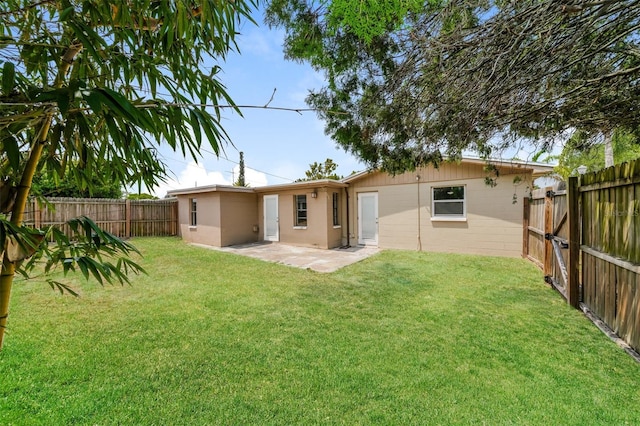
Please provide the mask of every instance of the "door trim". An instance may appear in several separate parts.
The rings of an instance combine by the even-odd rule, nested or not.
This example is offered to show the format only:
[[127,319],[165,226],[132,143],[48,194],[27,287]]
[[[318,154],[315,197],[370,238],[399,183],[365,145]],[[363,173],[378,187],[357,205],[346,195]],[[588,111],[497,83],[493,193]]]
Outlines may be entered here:
[[[378,246],[379,232],[378,202],[378,192],[361,192],[357,194],[358,216],[357,220],[358,224],[358,245],[374,246]],[[365,239],[363,236],[362,227],[362,197],[372,197],[374,202],[375,229],[375,235],[373,239],[369,238]]]
[[[264,241],[268,241],[279,242],[279,210],[278,203],[279,205],[278,194],[274,195],[263,195],[263,222],[264,227],[263,238]],[[268,227],[267,225],[268,221],[267,206],[267,200],[275,200],[275,216],[276,232],[274,236],[267,235],[267,231]]]

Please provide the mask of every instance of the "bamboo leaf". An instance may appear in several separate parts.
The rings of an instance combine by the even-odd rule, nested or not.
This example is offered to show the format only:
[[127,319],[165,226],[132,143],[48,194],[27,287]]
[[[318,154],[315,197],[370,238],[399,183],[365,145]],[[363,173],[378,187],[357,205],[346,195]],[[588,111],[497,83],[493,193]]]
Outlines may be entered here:
[[85,262],[86,262],[86,258],[84,257],[79,257],[81,258],[76,258],[75,261],[84,277],[86,281],[87,280],[89,279],[89,271],[87,266]]
[[191,110],[190,113],[190,121],[191,127],[193,131],[197,145],[200,146],[202,141],[202,135],[201,128],[198,117],[194,111],[195,110]]
[[9,136],[2,140],[3,149],[7,156],[9,163],[10,167],[14,170],[19,170],[20,166],[21,156],[19,147],[18,142],[13,136]]
[[109,270],[104,268],[100,264],[90,257],[85,257],[84,259],[86,264],[89,271],[100,284],[100,285],[104,285],[103,279],[103,275],[110,282],[109,275]]
[[74,266],[73,261],[72,259],[66,259],[62,261],[63,271],[65,277],[69,271],[71,271],[75,270]]
[[2,90],[4,94],[9,95],[13,91],[15,84],[15,67],[14,63],[8,61],[3,64],[2,79]]
[[102,110],[102,104],[100,100],[101,95],[96,91],[94,90],[90,90],[84,97],[84,99],[90,107],[95,114],[99,114]]
[[56,101],[61,114],[66,115],[69,109],[70,103],[70,98],[68,90],[63,92],[58,92],[56,97]]
[[108,88],[100,88],[95,90],[98,94],[103,95],[99,98],[101,102],[109,107],[114,112],[146,130],[152,131],[154,128],[153,122],[149,118],[145,110],[137,108],[125,97],[121,94]]
[[75,297],[79,297],[79,294],[72,288],[68,285],[64,283],[58,281],[52,280],[47,280],[48,283],[51,288],[55,290],[56,289],[61,293],[59,294],[63,294],[66,292]]
[[83,28],[74,21],[69,21],[68,23],[69,27],[73,30],[75,36],[79,39],[82,44],[83,49],[86,49],[94,58],[98,58],[99,56],[92,43],[83,30]]
[[72,17],[74,13],[74,9],[73,6],[70,6],[66,8],[60,13],[60,19],[61,21],[65,21]]

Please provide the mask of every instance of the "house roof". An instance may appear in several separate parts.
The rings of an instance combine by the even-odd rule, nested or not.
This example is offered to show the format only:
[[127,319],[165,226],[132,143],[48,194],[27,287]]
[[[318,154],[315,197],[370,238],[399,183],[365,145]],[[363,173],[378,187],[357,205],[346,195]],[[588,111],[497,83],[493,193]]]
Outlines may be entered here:
[[348,187],[348,184],[341,181],[330,179],[322,179],[320,180],[304,181],[296,182],[285,184],[271,185],[259,187],[255,187],[255,192],[268,192],[286,190],[290,190],[302,188],[313,188],[326,187],[341,188]]
[[[553,172],[556,165],[546,163],[534,162],[511,159],[488,159],[489,164],[501,166],[509,166],[517,168],[531,169],[533,173],[533,177],[539,177]],[[487,160],[479,158],[469,157],[463,157],[462,162],[481,164],[483,165],[487,163]]]
[[196,194],[215,192],[253,193],[258,193],[279,191],[312,188],[330,187],[337,188],[347,187],[349,185],[338,180],[327,179],[321,179],[323,180],[304,181],[285,184],[271,185],[253,188],[249,187],[242,187],[226,185],[212,185],[172,190],[167,192],[168,196]]
[[[533,177],[535,178],[547,175],[553,172],[555,165],[550,165],[546,163],[529,162],[520,160],[511,160],[493,159],[487,160],[479,158],[469,157],[463,157],[460,161],[460,163],[464,163],[484,165],[488,163],[498,166],[505,166],[532,170]],[[347,184],[371,173],[378,171],[374,169],[372,170],[367,170],[353,174],[341,180],[341,182],[347,183]]]
[[206,186],[194,187],[190,188],[171,190],[167,192],[167,196],[172,196],[192,194],[197,194],[213,192],[225,192],[248,193],[253,193],[255,188],[224,185],[208,185]]
[[[290,190],[319,188],[323,187],[340,188],[348,187],[350,183],[377,170],[366,170],[361,172],[355,173],[341,180],[325,179],[264,186],[252,188],[227,185],[212,185],[172,190],[167,192],[168,196],[209,193],[210,192],[256,193],[274,192]],[[539,163],[516,160],[509,160],[491,159],[488,163],[500,166],[519,168],[532,171],[534,178],[550,174],[553,170],[555,166],[544,163]],[[460,163],[467,163],[485,165],[488,161],[483,159],[470,157],[463,157]]]

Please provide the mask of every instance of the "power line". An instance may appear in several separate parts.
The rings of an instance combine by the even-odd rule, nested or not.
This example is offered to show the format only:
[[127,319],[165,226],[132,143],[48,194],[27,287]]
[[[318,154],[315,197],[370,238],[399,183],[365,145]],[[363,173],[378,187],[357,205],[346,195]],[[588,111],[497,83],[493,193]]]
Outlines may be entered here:
[[[276,178],[290,182],[295,182],[295,179],[290,178],[281,176],[268,172],[249,166],[245,165],[246,169],[250,169],[257,172]],[[231,159],[225,156],[220,156],[211,151],[204,148],[200,148],[200,151],[208,154],[213,155],[219,160],[223,160],[239,166],[239,162]],[[167,156],[159,152],[159,154],[163,157],[164,161],[172,161],[180,163],[188,166],[191,162],[184,161],[180,159],[174,158],[167,158]],[[206,172],[210,171],[196,161],[196,164],[200,167]],[[177,189],[176,187],[171,189]]]
[[[246,168],[249,169],[262,173],[266,175],[291,182],[293,182],[296,180],[287,177],[283,177],[248,166],[245,165]],[[222,159],[237,165],[239,165],[239,162],[230,159],[226,157],[218,156],[217,157],[218,159]],[[216,155],[216,154],[203,148],[199,150],[212,155]]]

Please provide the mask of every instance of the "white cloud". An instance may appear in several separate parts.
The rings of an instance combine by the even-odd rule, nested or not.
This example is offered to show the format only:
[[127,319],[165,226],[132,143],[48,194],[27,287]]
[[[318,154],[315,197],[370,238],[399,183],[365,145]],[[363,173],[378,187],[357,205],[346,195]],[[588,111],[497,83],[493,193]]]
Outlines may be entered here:
[[150,192],[154,195],[163,198],[169,190],[180,189],[195,187],[218,184],[224,185],[228,185],[232,184],[231,180],[224,177],[223,173],[216,171],[208,171],[202,166],[194,161],[192,161],[174,178],[170,179],[166,182],[162,183]]
[[271,31],[267,32],[254,29],[238,37],[240,50],[241,54],[245,54],[249,53],[261,57],[269,59],[278,60],[282,57],[282,53],[279,47],[284,33],[280,31]]
[[[208,171],[201,165],[192,160],[175,178],[172,178],[154,188],[150,193],[160,198],[164,198],[169,190],[181,189],[214,185],[233,185],[233,178],[237,179],[239,168],[237,164],[233,169],[233,176],[227,173],[216,171]],[[268,184],[267,178],[265,174],[249,168],[245,168],[245,179],[250,187],[257,187],[264,186]]]
[[[245,167],[245,183],[250,187],[254,188],[268,185],[268,181],[266,175],[262,173],[247,167]],[[239,175],[239,165],[236,165],[233,169],[233,174],[235,181]]]

